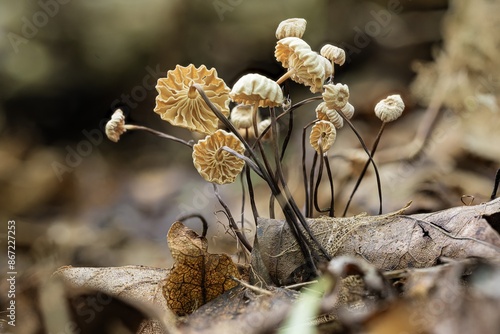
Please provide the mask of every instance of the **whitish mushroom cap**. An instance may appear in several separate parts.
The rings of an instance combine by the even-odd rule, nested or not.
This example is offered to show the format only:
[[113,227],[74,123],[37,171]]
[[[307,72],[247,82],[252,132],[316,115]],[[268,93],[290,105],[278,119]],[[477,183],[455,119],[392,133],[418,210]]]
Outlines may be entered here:
[[314,124],[311,130],[310,137],[310,143],[313,148],[319,153],[321,148],[322,153],[326,153],[331,147],[335,141],[336,137],[336,131],[335,127],[332,123],[328,121],[324,121],[320,120]]
[[346,55],[344,50],[340,48],[330,44],[326,44],[321,48],[320,53],[322,56],[339,65],[343,65],[345,63],[345,59]]
[[344,124],[343,119],[336,110],[330,109],[327,107],[325,102],[321,102],[317,107],[316,110],[316,114],[317,118],[321,120],[325,120],[330,122],[334,125],[336,129],[338,129],[342,128]]
[[404,103],[400,95],[391,95],[377,103],[375,107],[375,113],[378,118],[384,122],[391,122],[395,120],[401,116],[405,107]]
[[175,69],[167,72],[167,77],[159,79],[156,88],[158,92],[156,99],[156,105],[154,111],[164,120],[169,122],[173,125],[206,134],[212,133],[218,129],[218,119],[211,109],[207,105],[204,101],[201,96],[192,85],[197,84],[201,86],[210,100],[226,117],[229,116],[229,89],[223,80],[218,78],[216,70],[213,68],[209,70],[203,65],[197,68],[192,64],[184,68],[178,64]]
[[306,29],[307,21],[302,18],[291,18],[281,22],[278,26],[276,33],[276,39],[282,39],[288,37],[295,37],[302,38],[303,35]]
[[316,93],[322,91],[323,87],[323,83],[327,77],[333,74],[333,67],[330,61],[310,49],[309,45],[301,39],[293,37],[288,37],[278,41],[275,50],[275,58],[281,63],[283,67],[291,71],[290,79],[296,82],[310,87],[311,92]]
[[245,149],[243,144],[234,134],[221,130],[217,130],[212,134],[201,140],[193,146],[193,151],[192,155],[194,165],[199,173],[206,181],[221,184],[225,184],[234,182],[236,178],[241,172],[245,164],[244,160],[241,159],[222,149],[224,145],[243,155]]
[[235,83],[229,95],[234,102],[245,104],[254,104],[258,103],[259,107],[275,107],[280,106],[283,102],[283,94],[279,85],[274,81],[262,75],[251,73],[243,76]]
[[287,38],[280,39],[277,43],[275,49],[275,56],[277,60],[281,63],[284,68],[289,68],[290,64],[289,63],[290,57],[296,54],[300,54],[302,52],[312,51],[309,45],[303,40],[299,38],[295,37],[285,37]]
[[237,129],[246,129],[252,127],[252,119],[253,105],[237,104],[231,111],[230,119],[231,121]]
[[125,132],[126,132],[125,123],[125,117],[121,109],[117,109],[113,114],[111,118],[107,123],[105,127],[105,131],[106,135],[110,140],[114,142],[118,142],[120,138],[121,135]]
[[349,90],[347,85],[338,83],[336,84],[328,84],[324,86],[323,99],[329,109],[333,109],[340,110],[348,103],[349,95]]
[[345,117],[350,120],[353,117],[355,110],[354,106],[348,102],[341,110]]

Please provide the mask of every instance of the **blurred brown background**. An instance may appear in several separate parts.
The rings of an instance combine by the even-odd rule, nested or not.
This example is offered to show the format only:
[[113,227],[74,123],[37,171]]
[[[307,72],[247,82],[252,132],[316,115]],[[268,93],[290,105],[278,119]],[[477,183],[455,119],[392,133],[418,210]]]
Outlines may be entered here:
[[[448,8],[448,1],[408,0],[354,1],[350,0],[276,1],[253,0],[131,1],[104,0],[98,1],[34,1],[0,2],[0,196],[0,216],[3,228],[8,219],[16,219],[18,285],[23,291],[18,300],[38,297],[38,288],[58,266],[69,264],[76,266],[114,266],[137,264],[165,267],[170,266],[164,237],[171,223],[181,213],[200,212],[210,220],[212,249],[227,249],[232,242],[216,217],[225,223],[211,192],[193,168],[189,152],[180,146],[143,133],[127,133],[117,145],[103,137],[102,128],[116,106],[125,107],[129,122],[143,124],[190,140],[191,133],[171,127],[153,112],[156,80],[178,64],[214,67],[230,87],[245,72],[260,72],[276,80],[284,71],[274,59],[275,29],[281,20],[292,17],[304,17],[308,23],[304,38],[316,51],[327,42],[343,47],[348,55],[345,66],[336,69],[335,81],[349,84],[352,104],[356,107],[355,122],[370,144],[380,125],[372,114],[373,107],[378,100],[394,93],[402,94],[407,106],[400,128],[381,143],[382,147],[408,142],[414,133],[423,110],[408,89],[416,74],[412,68],[415,61],[431,62],[433,53],[442,45],[442,19]],[[286,84],[295,102],[308,95],[307,89],[294,84]],[[411,191],[391,203],[392,196],[388,194],[388,210],[400,207],[413,198]],[[339,136],[339,147],[358,147],[347,128]],[[480,192],[492,185],[487,177],[495,168],[488,162],[485,177],[474,181]],[[32,322],[26,322],[26,333],[41,331],[41,314],[36,311]],[[374,204],[361,195],[355,210],[371,212]],[[299,120],[312,120],[314,108],[310,107],[307,115],[298,115]],[[223,188],[226,194],[234,194],[240,188],[236,185]],[[235,213],[239,211],[238,200],[228,199]],[[436,206],[460,203],[458,197]],[[430,204],[422,209],[438,209]],[[190,226],[198,228],[197,221]]]

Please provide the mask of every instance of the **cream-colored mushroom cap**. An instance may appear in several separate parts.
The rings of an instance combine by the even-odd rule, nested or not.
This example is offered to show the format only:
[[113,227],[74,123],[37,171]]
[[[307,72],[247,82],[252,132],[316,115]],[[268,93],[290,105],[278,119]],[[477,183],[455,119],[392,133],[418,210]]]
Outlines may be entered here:
[[322,56],[339,65],[343,65],[345,63],[345,59],[346,55],[344,50],[340,48],[330,44],[326,44],[321,48],[320,53]]
[[241,172],[245,164],[243,160],[222,149],[222,147],[226,146],[239,153],[242,154],[246,151],[243,144],[234,134],[221,130],[217,130],[212,134],[201,140],[193,146],[193,152],[192,156],[194,165],[199,173],[206,181],[221,184],[225,184],[234,182],[236,178]]
[[328,121],[324,121],[320,120],[314,124],[311,130],[310,137],[310,143],[313,148],[319,153],[321,148],[322,153],[326,153],[331,147],[335,141],[336,137],[336,131],[335,127],[332,123]]
[[321,102],[317,107],[316,110],[316,114],[317,118],[321,120],[325,120],[330,122],[334,125],[336,129],[339,129],[343,127],[343,119],[336,110],[330,109],[327,107],[325,102]]
[[110,140],[114,142],[118,142],[120,138],[121,135],[125,132],[126,132],[125,123],[125,117],[121,109],[117,109],[113,114],[111,118],[107,123],[105,127],[105,131],[106,135]]
[[341,110],[345,117],[350,120],[353,117],[355,109],[353,105],[348,102]]
[[251,105],[237,104],[231,111],[230,119],[231,121],[237,129],[246,129],[252,127],[252,118],[253,106]]
[[303,35],[306,29],[307,21],[302,18],[291,18],[280,22],[276,31],[276,38],[281,39],[287,37],[295,37],[302,38]]
[[290,79],[296,82],[310,87],[311,92],[316,93],[322,91],[323,87],[323,83],[327,77],[333,74],[333,67],[330,61],[310,49],[309,45],[300,39],[293,37],[288,37],[278,41],[275,50],[275,57],[280,62],[284,68],[288,69]]
[[280,86],[274,81],[260,74],[251,73],[243,76],[235,83],[229,95],[234,102],[245,104],[251,104],[253,105],[258,104],[259,107],[275,107],[280,106],[283,102],[283,95]]
[[324,86],[323,99],[329,109],[335,109],[340,110],[347,104],[349,97],[349,90],[347,85],[338,83],[336,84],[329,84]]
[[391,122],[395,120],[401,116],[405,107],[404,103],[400,95],[391,95],[377,103],[375,107],[375,112],[376,116],[384,122]]
[[210,100],[226,117],[229,116],[229,89],[222,79],[218,78],[216,70],[213,68],[209,70],[203,65],[197,68],[192,64],[184,68],[178,64],[175,69],[167,72],[167,78],[159,78],[156,88],[158,92],[156,99],[156,105],[154,111],[164,120],[168,121],[173,125],[206,134],[212,133],[218,129],[218,118],[207,105],[193,85],[197,84],[201,86]]

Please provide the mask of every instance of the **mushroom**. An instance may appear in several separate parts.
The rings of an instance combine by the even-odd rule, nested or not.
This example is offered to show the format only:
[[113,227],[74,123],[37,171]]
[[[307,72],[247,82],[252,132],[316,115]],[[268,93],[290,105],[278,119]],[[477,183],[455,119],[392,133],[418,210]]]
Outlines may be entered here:
[[330,122],[334,125],[336,129],[339,129],[343,127],[343,119],[336,110],[332,109],[329,109],[324,101],[317,106],[316,111],[315,109],[317,118],[321,120],[325,120]]
[[192,155],[194,165],[201,176],[209,182],[220,184],[226,184],[234,182],[236,177],[240,174],[245,164],[244,160],[236,156],[224,149],[226,147],[240,154],[244,154],[245,150],[243,143],[233,134],[222,130],[217,130],[212,134],[208,135],[193,146],[193,151]]
[[175,126],[179,126],[187,129],[205,134],[209,134],[215,132],[218,127],[218,118],[206,104],[196,89],[192,84],[198,84],[203,88],[212,103],[221,111],[224,116],[229,116],[229,92],[230,90],[222,79],[218,78],[216,70],[213,68],[209,70],[203,65],[197,68],[192,64],[184,68],[178,64],[175,69],[167,72],[167,78],[159,78],[156,88],[158,92],[156,99],[156,105],[154,110],[163,119]]
[[280,84],[289,78],[296,82],[310,87],[311,92],[316,93],[321,91],[325,80],[329,76],[333,75],[333,67],[330,61],[315,52],[311,50],[308,44],[299,38],[295,37],[287,37],[278,41],[275,50],[275,57],[288,71],[276,81]]
[[253,105],[253,111],[252,118],[256,139],[258,136],[257,121],[258,107],[273,107],[280,106],[283,102],[283,95],[280,86],[272,80],[259,74],[250,73],[243,76],[235,83],[229,95],[234,102],[250,105]]
[[323,99],[329,109],[342,110],[348,101],[349,95],[349,89],[347,85],[338,83],[336,84],[328,84],[324,86]]
[[323,153],[324,154],[329,150],[335,141],[336,137],[336,131],[335,127],[332,123],[328,121],[320,120],[314,124],[311,130],[310,137],[310,144],[319,154]]
[[344,50],[336,46],[330,44],[326,44],[321,48],[320,53],[321,55],[329,60],[334,63],[339,65],[343,65],[345,63],[345,59],[346,55]]
[[276,38],[281,39],[287,37],[295,37],[302,38],[303,35],[306,29],[307,21],[302,18],[290,18],[280,22],[276,31]]

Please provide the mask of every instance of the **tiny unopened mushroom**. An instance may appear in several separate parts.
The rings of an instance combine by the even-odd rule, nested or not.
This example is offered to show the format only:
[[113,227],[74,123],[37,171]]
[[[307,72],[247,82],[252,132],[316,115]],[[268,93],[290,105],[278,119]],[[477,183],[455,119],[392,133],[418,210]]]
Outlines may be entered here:
[[276,38],[281,39],[287,37],[295,37],[302,38],[303,35],[306,29],[307,21],[302,18],[290,18],[280,22],[276,31]]
[[253,106],[251,105],[238,104],[231,110],[230,119],[231,121],[237,129],[249,129],[252,125],[252,114]]
[[107,123],[105,127],[105,131],[106,135],[110,140],[114,142],[118,142],[120,138],[121,135],[126,132],[125,123],[125,117],[121,109],[117,109],[113,114],[111,118]]
[[244,154],[245,150],[243,143],[233,134],[222,130],[218,130],[203,139],[193,146],[193,151],[192,155],[194,165],[199,173],[206,181],[221,184],[226,184],[234,182],[236,177],[240,174],[245,164],[243,160],[223,149],[223,147],[227,147],[235,151],[240,154]]
[[198,84],[203,89],[210,100],[221,112],[225,117],[229,116],[229,89],[222,79],[218,78],[216,70],[213,68],[209,70],[203,65],[197,68],[191,63],[188,67],[177,65],[175,69],[167,72],[167,78],[159,78],[156,88],[158,92],[154,111],[163,119],[174,125],[205,134],[212,133],[217,130],[219,122],[218,118],[206,103],[193,85]]
[[320,120],[314,124],[311,130],[310,137],[310,143],[313,148],[319,153],[326,153],[331,147],[335,141],[336,137],[336,131],[335,127],[332,123],[328,121],[324,121]]
[[349,95],[349,90],[347,85],[338,83],[336,84],[328,84],[324,86],[323,99],[329,109],[333,109],[340,110],[348,103]]
[[400,95],[396,94],[397,95],[391,95],[377,103],[374,109],[376,116],[381,120],[386,123],[391,122],[399,118],[402,114],[405,107],[404,103]]
[[321,48],[320,53],[322,56],[328,59],[334,63],[339,65],[343,65],[345,63],[345,59],[346,55],[344,50],[336,46],[330,44],[326,44]]

